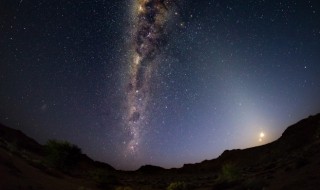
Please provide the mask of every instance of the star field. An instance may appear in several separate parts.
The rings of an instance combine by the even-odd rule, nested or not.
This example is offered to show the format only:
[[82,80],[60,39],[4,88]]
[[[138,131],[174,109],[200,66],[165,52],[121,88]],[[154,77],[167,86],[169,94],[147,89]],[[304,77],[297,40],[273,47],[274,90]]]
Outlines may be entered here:
[[108,163],[118,169],[138,169],[141,165],[150,164],[170,168],[217,157],[226,149],[245,148],[264,144],[277,139],[287,126],[307,116],[320,112],[320,4],[317,0],[303,1],[291,0],[269,1],[265,0],[251,1],[222,0],[192,1],[129,0],[113,1],[100,0],[84,1],[5,0],[0,2],[0,122],[11,127],[19,129],[43,144],[49,139],[62,139],[78,145],[84,152],[94,159]]

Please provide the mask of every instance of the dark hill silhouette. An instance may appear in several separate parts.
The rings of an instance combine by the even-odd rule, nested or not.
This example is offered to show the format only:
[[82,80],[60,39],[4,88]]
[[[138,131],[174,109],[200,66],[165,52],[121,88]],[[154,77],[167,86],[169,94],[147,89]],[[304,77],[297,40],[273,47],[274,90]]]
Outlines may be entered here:
[[287,128],[279,139],[266,145],[244,149],[230,150],[224,151],[218,158],[194,164],[185,164],[182,168],[172,169],[166,169],[156,166],[147,165],[141,167],[136,171],[118,171],[108,164],[95,161],[83,154],[76,168],[66,172],[51,168],[46,165],[44,147],[18,130],[13,129],[0,125],[0,190],[19,189],[72,189],[76,190],[83,189],[136,189],[155,190],[166,189],[171,183],[171,188],[179,185],[185,189],[197,189],[201,190],[218,189],[318,189],[320,182],[320,113],[302,120]]
[[0,140],[4,143],[10,143],[14,145],[18,148],[33,152],[34,153],[39,154],[43,154],[43,146],[41,145],[31,138],[27,136],[19,130],[13,129],[0,124]]
[[146,166],[142,166],[136,171],[139,172],[147,174],[152,174],[165,171],[165,169],[161,167],[157,166],[149,165],[144,165]]
[[[19,130],[14,129],[7,127],[2,124],[0,124],[0,140],[4,143],[8,143],[12,144],[16,148],[20,150],[29,151],[32,153],[42,156],[44,155],[44,145],[41,145],[33,139],[27,136]],[[80,161],[85,165],[92,165],[92,166],[110,170],[115,170],[113,167],[105,163],[97,161],[92,160],[91,158],[84,154],[81,155]]]
[[228,150],[225,151],[216,159],[211,160],[196,164],[187,164],[183,166],[182,170],[188,171],[189,170],[193,172],[198,170],[202,171],[207,170],[213,170],[221,167],[221,163],[231,162],[235,164],[244,165],[252,165],[265,162],[269,162],[270,160],[274,160],[280,157],[284,157],[297,150],[300,150],[308,146],[312,146],[314,142],[319,142],[320,128],[320,114],[306,118],[291,126],[287,128],[279,139],[271,143],[256,147],[244,149]]

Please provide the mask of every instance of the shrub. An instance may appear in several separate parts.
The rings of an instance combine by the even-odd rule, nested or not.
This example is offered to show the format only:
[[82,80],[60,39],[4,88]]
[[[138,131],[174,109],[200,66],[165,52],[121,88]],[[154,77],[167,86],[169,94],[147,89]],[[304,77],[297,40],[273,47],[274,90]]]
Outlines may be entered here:
[[235,165],[228,163],[222,166],[221,172],[218,176],[218,182],[232,182],[236,181],[240,179],[240,174],[239,170]]
[[90,176],[92,180],[96,183],[98,187],[103,188],[107,188],[114,185],[119,184],[119,183],[118,179],[114,176],[110,174],[106,171],[102,169],[97,169],[91,172],[90,171]]
[[180,182],[180,181],[178,182],[172,182],[167,188],[167,190],[186,190],[187,188],[187,184],[184,182]]
[[46,143],[45,148],[46,155],[45,159],[45,163],[46,163],[51,167],[63,170],[66,170],[71,169],[76,166],[79,160],[82,153],[81,154],[81,149],[76,146],[69,143],[65,141],[50,140]]

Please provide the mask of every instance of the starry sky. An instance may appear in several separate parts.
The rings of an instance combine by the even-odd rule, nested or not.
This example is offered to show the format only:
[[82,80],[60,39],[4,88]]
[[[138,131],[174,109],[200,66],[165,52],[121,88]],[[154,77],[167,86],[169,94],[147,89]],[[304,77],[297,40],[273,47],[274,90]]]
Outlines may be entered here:
[[108,163],[117,169],[134,170],[147,163],[168,168],[181,166],[186,163],[193,163],[217,157],[226,149],[244,148],[261,145],[279,138],[286,127],[305,117],[320,112],[320,3],[316,0],[200,0],[121,0],[117,1],[99,0],[86,1],[72,0],[0,0],[0,122],[20,130],[41,143],[45,143],[49,139],[66,140],[77,145],[93,159]]

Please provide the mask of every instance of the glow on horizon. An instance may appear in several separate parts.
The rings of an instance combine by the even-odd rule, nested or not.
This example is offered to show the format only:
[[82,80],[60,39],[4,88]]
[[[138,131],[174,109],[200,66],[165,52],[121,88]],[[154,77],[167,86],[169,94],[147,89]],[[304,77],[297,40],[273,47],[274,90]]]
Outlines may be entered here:
[[260,132],[259,137],[259,142],[262,142],[264,140],[265,134],[264,132]]

